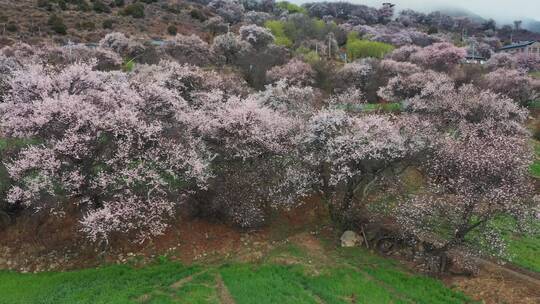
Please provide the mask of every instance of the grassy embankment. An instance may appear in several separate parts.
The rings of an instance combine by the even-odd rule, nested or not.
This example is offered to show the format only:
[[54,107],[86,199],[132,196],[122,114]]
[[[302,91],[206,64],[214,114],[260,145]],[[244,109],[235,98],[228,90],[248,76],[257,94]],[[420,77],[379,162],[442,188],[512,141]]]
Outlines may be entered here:
[[0,303],[18,304],[109,303],[228,303],[225,299],[232,299],[236,304],[249,303],[263,304],[268,303],[371,303],[467,303],[472,302],[460,292],[447,288],[439,281],[423,276],[411,274],[391,260],[378,257],[360,248],[335,249],[325,250],[324,257],[320,254],[312,255],[311,251],[293,244],[284,244],[273,249],[257,263],[224,262],[220,264],[187,266],[163,259],[154,264],[139,268],[123,265],[112,265],[94,269],[57,273],[23,274],[8,272],[0,272]]

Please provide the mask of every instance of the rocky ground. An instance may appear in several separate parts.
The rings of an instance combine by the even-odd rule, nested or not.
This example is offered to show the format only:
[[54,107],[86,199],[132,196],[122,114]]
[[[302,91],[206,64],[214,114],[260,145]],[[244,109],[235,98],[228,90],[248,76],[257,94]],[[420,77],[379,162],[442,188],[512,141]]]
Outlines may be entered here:
[[[167,256],[173,260],[178,260],[188,264],[218,264],[224,261],[257,264],[263,261],[288,265],[300,264],[317,274],[318,265],[332,265],[334,250],[342,245],[366,246],[360,231],[352,238],[356,240],[339,240],[342,233],[328,224],[327,215],[324,208],[313,199],[298,209],[275,216],[269,226],[259,230],[242,231],[221,223],[211,223],[207,221],[194,219],[181,221],[176,227],[172,227],[165,235],[148,244],[136,245],[126,242],[102,252],[81,239],[70,244],[63,243],[68,237],[68,231],[76,232],[75,223],[63,223],[63,228],[43,239],[39,238],[40,234],[35,234],[33,241],[14,242],[14,236],[24,236],[24,231],[15,232],[17,225],[12,226],[0,239],[0,268],[24,272],[76,269],[111,263],[142,265],[161,256]],[[481,264],[481,272],[476,276],[446,276],[442,278],[447,286],[457,288],[473,298],[488,303],[538,303],[540,299],[540,285],[538,275],[507,266],[502,266],[487,261]],[[407,269],[417,273],[423,266],[408,259],[402,250],[394,250],[383,256],[396,261]],[[309,258],[301,260],[294,256],[274,254],[276,250],[289,245],[297,246],[308,254]],[[72,229],[64,229],[70,225]],[[225,292],[221,297],[227,297]]]

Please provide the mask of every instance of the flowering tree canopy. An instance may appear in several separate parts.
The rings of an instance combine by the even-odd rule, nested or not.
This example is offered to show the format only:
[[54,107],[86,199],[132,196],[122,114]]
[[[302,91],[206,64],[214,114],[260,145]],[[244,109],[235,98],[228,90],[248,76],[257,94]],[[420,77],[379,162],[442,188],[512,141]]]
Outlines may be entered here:
[[294,116],[299,115],[304,115],[312,113],[315,109],[317,104],[320,100],[321,95],[319,91],[311,87],[305,87],[297,85],[291,85],[284,79],[273,84],[265,86],[265,90],[255,95],[256,95],[260,103],[273,109],[277,110],[286,115],[290,115]]
[[296,198],[303,194],[291,187],[289,181],[289,156],[292,152],[300,124],[297,119],[273,108],[265,100],[271,93],[254,94],[245,98],[231,97],[224,100],[215,91],[207,95],[200,95],[197,109],[191,114],[196,125],[196,131],[215,155],[212,162],[214,176],[210,181],[209,191],[204,195],[203,213],[216,213],[226,216],[242,227],[251,227],[259,225],[264,222],[266,215],[265,210],[269,207],[290,207],[297,202]]
[[175,93],[155,83],[131,83],[126,76],[120,73],[105,73],[92,70],[92,66],[84,64],[75,64],[58,71],[40,65],[31,65],[14,73],[11,83],[12,88],[1,108],[3,137],[33,138],[37,143],[21,150],[15,158],[6,166],[14,183],[8,194],[9,202],[57,214],[61,214],[68,204],[73,204],[84,210],[85,216],[81,221],[82,229],[91,239],[106,238],[113,232],[136,233],[140,240],[162,233],[166,227],[166,218],[173,215],[175,208],[182,200],[171,199],[171,194],[183,199],[191,190],[204,186],[209,176],[207,168],[210,156],[202,142],[194,137],[188,130],[182,114],[186,102]]
[[[527,173],[531,155],[525,138],[492,134],[479,136],[478,134],[466,134],[457,138],[448,136],[441,139],[434,150],[428,165],[427,163],[431,190],[428,194],[420,194],[404,202],[398,207],[397,218],[405,234],[418,240],[431,239],[435,235],[440,236],[435,244],[435,253],[444,254],[453,248],[465,245],[465,238],[473,235],[476,240],[477,249],[500,256],[505,254],[505,246],[499,231],[490,226],[490,221],[501,215],[513,216],[521,223],[526,222],[533,216],[530,201],[533,192]],[[442,271],[447,266],[444,257],[440,266]],[[473,230],[480,232],[472,234]]]
[[411,61],[415,63],[419,64],[425,67],[437,70],[447,70],[457,65],[465,58],[466,54],[466,50],[462,48],[457,47],[450,43],[437,43],[426,47],[411,55]]
[[242,20],[244,13],[244,7],[239,1],[231,0],[212,0],[207,6],[212,9],[227,22],[232,23],[238,22]]
[[292,153],[300,122],[287,110],[294,107],[288,107],[287,102],[304,100],[312,102],[313,90],[294,87],[289,88],[282,82],[283,87],[269,87],[266,91],[250,94],[239,88],[240,81],[228,81],[232,76],[219,75],[214,72],[204,71],[196,67],[164,62],[157,66],[148,66],[138,71],[137,79],[154,79],[163,86],[176,93],[186,101],[187,105],[183,115],[194,135],[202,141],[213,156],[210,163],[212,177],[208,181],[206,189],[197,192],[199,213],[225,216],[242,227],[249,227],[261,224],[265,219],[265,210],[269,207],[291,206],[295,201],[298,191],[284,191],[291,187],[287,182],[288,160],[286,156]]
[[[372,180],[378,179],[378,173],[412,153],[417,147],[412,137],[407,136],[405,132],[401,132],[402,123],[384,115],[376,115],[354,116],[340,110],[321,110],[308,120],[299,154],[302,158],[308,172],[309,182],[303,183],[311,186],[315,191],[320,192],[330,205],[333,215],[339,217],[344,216],[343,212],[351,207],[356,187],[362,184],[367,188]],[[335,196],[336,190],[343,187],[343,196]]]
[[422,94],[425,89],[426,91],[428,86],[447,90],[452,88],[453,86],[452,80],[445,74],[427,70],[429,71],[414,73],[410,75],[404,74],[399,74],[389,80],[386,86],[379,88],[378,95],[382,98],[389,101],[402,101],[416,96]]
[[397,218],[406,236],[419,240],[432,239],[435,235],[434,252],[441,257],[439,270],[444,270],[447,264],[446,255],[450,249],[465,245],[465,239],[474,231],[481,231],[475,235],[483,239],[476,244],[484,244],[485,249],[492,253],[501,254],[504,248],[500,236],[490,228],[489,224],[495,217],[503,215],[511,216],[524,223],[532,213],[532,188],[529,181],[527,170],[532,155],[527,143],[527,133],[522,125],[527,117],[527,111],[521,108],[509,99],[489,91],[482,91],[470,85],[455,89],[451,83],[436,81],[426,83],[420,93],[408,100],[408,109],[411,113],[432,124],[434,132],[426,135],[429,140],[428,161],[423,164],[429,179],[429,192],[417,195],[401,203],[397,210]]
[[259,49],[263,48],[274,41],[274,37],[270,31],[266,28],[251,24],[251,25],[242,26],[239,30],[240,39],[244,40],[251,44],[254,48]]
[[540,58],[537,57],[539,56],[532,55],[525,53],[520,53],[516,55],[516,63],[518,68],[524,70],[528,72],[533,71],[539,71],[540,69]]
[[213,60],[209,45],[205,42],[195,35],[188,36],[182,35],[176,35],[172,41],[168,41],[164,46],[164,51],[176,61],[182,64],[187,63],[199,66],[209,65]]
[[487,62],[487,67],[491,70],[495,70],[501,68],[506,68],[511,69],[516,67],[517,65],[517,60],[512,54],[501,52],[493,55]]
[[140,54],[144,51],[144,46],[140,43],[126,36],[122,33],[118,32],[108,33],[103,39],[100,40],[99,45],[106,49],[110,49],[114,51],[124,57],[128,56],[130,57],[134,57]]
[[405,29],[401,27],[393,25],[364,25],[348,26],[351,24],[346,24],[341,26],[349,31],[354,31],[360,33],[364,38],[368,38],[370,40],[382,42],[394,45],[398,47],[407,47],[410,45],[427,46],[439,41],[440,40],[423,32],[410,28]]
[[315,72],[310,65],[298,59],[292,59],[286,64],[282,66],[278,66],[273,68],[267,72],[267,79],[271,82],[275,82],[284,79],[288,82],[292,84],[304,86],[312,85],[314,84]]
[[533,100],[539,96],[540,91],[540,82],[537,80],[530,77],[522,71],[513,69],[499,69],[489,73],[485,77],[485,86],[493,91],[506,95],[511,98],[516,102],[522,105],[526,105],[531,100]]
[[222,56],[226,64],[236,62],[241,58],[245,56],[250,52],[252,47],[251,44],[241,39],[236,35],[232,33],[227,33],[216,37],[213,41],[211,48],[212,51],[215,55]]
[[366,59],[345,64],[340,70],[338,70],[335,76],[335,84],[337,89],[345,89],[350,87],[354,87],[360,89],[365,89],[366,86],[374,70],[372,62]]
[[0,103],[4,101],[4,95],[7,94],[11,87],[10,83],[10,79],[12,75],[16,70],[20,68],[20,66],[18,62],[12,58],[4,56],[5,55],[0,55]]
[[401,47],[396,49],[389,54],[388,54],[387,58],[397,61],[411,61],[411,56],[421,50],[421,48],[417,46],[403,46]]

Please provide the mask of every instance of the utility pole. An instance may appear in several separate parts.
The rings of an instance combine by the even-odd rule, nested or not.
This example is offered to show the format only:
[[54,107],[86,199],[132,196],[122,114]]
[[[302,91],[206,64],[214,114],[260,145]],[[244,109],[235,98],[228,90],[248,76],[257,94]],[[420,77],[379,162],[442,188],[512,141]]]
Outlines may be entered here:
[[330,60],[331,58],[331,37],[329,34],[328,41],[328,56]]
[[69,38],[68,43],[68,49],[69,57],[72,58],[72,42]]

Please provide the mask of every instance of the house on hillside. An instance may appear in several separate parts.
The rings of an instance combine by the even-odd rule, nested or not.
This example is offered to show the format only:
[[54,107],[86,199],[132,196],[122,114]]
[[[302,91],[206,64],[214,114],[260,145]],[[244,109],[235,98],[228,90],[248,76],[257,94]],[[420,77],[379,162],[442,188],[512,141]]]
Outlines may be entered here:
[[526,55],[540,56],[540,42],[536,41],[521,41],[523,42],[514,43],[504,46],[497,50],[497,52],[505,52],[514,54],[523,53],[528,54]]
[[465,63],[472,64],[480,64],[482,65],[486,63],[487,59],[484,57],[478,55],[474,55],[468,54],[465,58]]

